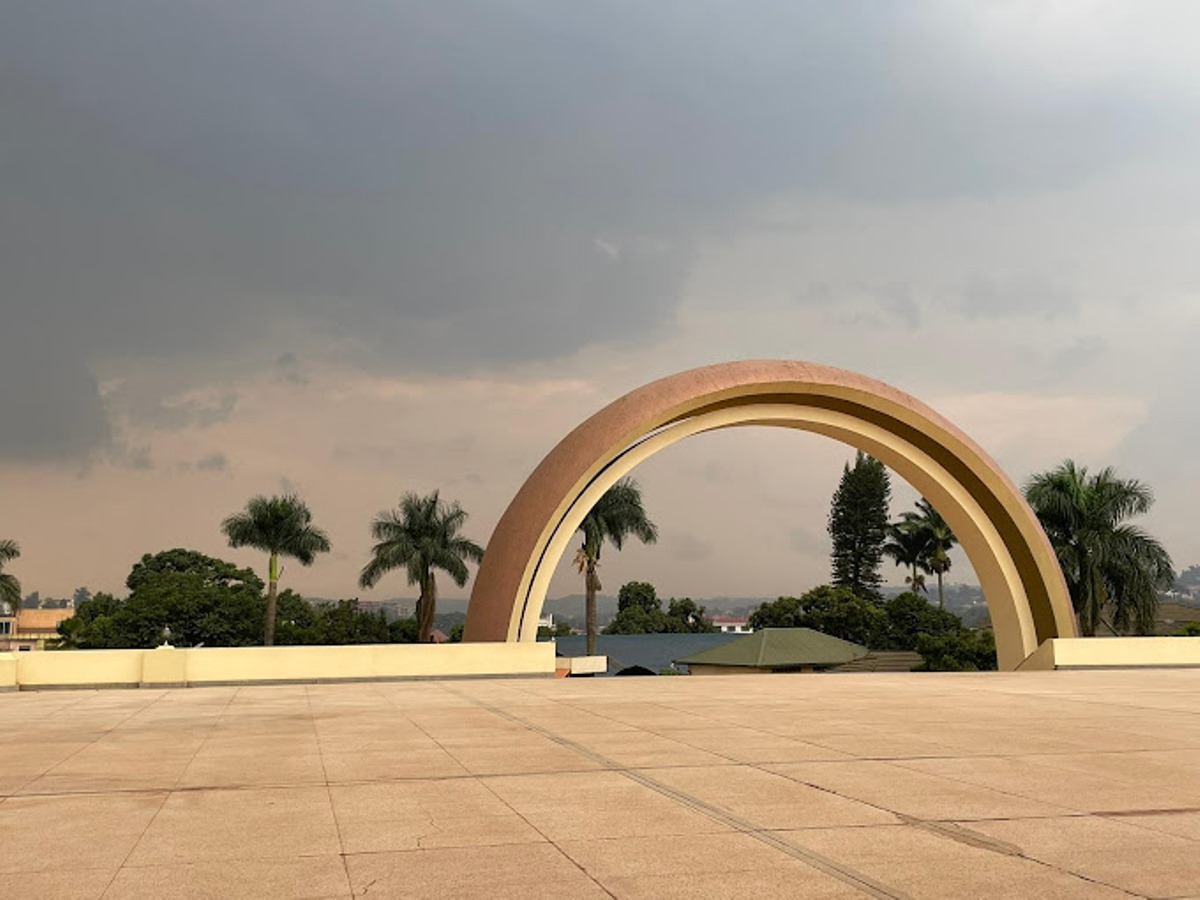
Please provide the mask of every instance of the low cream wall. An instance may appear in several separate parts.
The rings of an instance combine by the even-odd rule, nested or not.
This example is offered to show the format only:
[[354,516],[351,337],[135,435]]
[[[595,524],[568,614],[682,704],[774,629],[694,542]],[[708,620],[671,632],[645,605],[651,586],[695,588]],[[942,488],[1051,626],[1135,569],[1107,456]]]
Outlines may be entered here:
[[554,674],[554,652],[552,644],[516,643],[457,643],[453,644],[402,644],[233,648],[205,648],[183,651],[186,655],[186,681],[191,684],[231,681],[367,679],[371,678],[444,677],[484,675]]
[[555,657],[556,673],[575,676],[604,674],[607,670],[608,664],[607,656],[600,655],[596,656],[564,657]]
[[1042,670],[1070,668],[1129,667],[1160,667],[1200,666],[1200,637],[1105,637],[1093,638],[1052,639],[1043,643],[1018,669],[1023,670]]
[[42,651],[15,652],[17,686],[61,687],[81,685],[94,686],[136,686],[142,681],[142,658],[147,651],[135,650]]
[[551,675],[555,672],[554,644],[547,642],[510,643],[405,644],[271,647],[131,650],[46,651],[0,655],[0,687],[14,684],[23,689],[75,686],[158,686],[295,681],[300,682],[402,678],[443,678],[477,676]]

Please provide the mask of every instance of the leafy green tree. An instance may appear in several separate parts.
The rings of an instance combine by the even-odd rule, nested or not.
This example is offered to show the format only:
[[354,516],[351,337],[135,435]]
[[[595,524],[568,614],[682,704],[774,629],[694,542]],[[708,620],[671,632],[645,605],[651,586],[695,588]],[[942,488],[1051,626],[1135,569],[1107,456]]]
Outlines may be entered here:
[[887,617],[882,608],[872,601],[864,599],[849,588],[823,585],[809,591],[800,597],[782,597],[771,603],[764,603],[750,616],[749,623],[754,629],[800,627],[809,628],[874,649],[887,639]]
[[594,655],[596,642],[596,594],[601,588],[597,570],[603,545],[607,540],[618,552],[631,534],[647,544],[655,543],[658,535],[657,528],[648,517],[644,508],[640,488],[632,478],[622,478],[604,493],[584,518],[579,529],[583,535],[583,541],[575,557],[576,567],[585,576],[587,655]]
[[668,604],[667,616],[668,620],[679,624],[678,633],[716,633],[718,630],[706,613],[705,607],[697,604],[690,598],[671,599]]
[[289,588],[279,593],[277,600],[276,629],[274,637],[275,645],[307,645],[333,643],[324,639],[318,614],[314,605]]
[[251,498],[244,510],[225,518],[221,527],[231,547],[249,546],[269,554],[268,591],[264,617],[263,642],[267,647],[273,644],[276,625],[278,580],[280,574],[278,560],[281,555],[297,559],[304,566],[312,565],[318,553],[328,552],[332,547],[326,533],[312,524],[312,515],[306,504],[296,495],[266,497],[261,495]]
[[618,614],[604,630],[605,634],[705,633],[717,631],[705,613],[705,609],[689,598],[671,599],[665,612],[653,586],[646,582],[629,582],[620,589],[618,600]]
[[108,593],[100,592],[77,605],[73,616],[60,622],[57,627],[59,637],[56,647],[65,649],[88,648],[101,649],[126,646],[131,646],[120,639],[113,624],[113,617],[123,602]]
[[884,554],[890,558],[898,565],[910,569],[910,574],[905,578],[905,582],[913,592],[927,590],[922,570],[928,571],[928,564],[930,537],[922,528],[915,514],[906,512],[899,522],[888,525],[886,531],[888,539],[882,549]]
[[372,534],[377,542],[372,549],[372,558],[360,573],[360,585],[365,588],[373,587],[388,571],[401,568],[407,572],[408,584],[418,586],[420,593],[417,606],[418,634],[420,642],[429,642],[433,628],[437,594],[435,570],[443,570],[461,588],[469,576],[467,562],[477,563],[483,558],[484,548],[459,534],[467,516],[457,502],[444,503],[437,490],[423,497],[411,492],[404,495],[398,509],[381,512],[373,521]]
[[944,575],[953,567],[949,553],[957,543],[957,539],[949,525],[928,500],[922,497],[916,503],[918,514],[911,522],[926,538],[924,568],[935,575],[937,579],[939,608],[944,609]]
[[648,611],[661,610],[661,602],[657,596],[656,590],[652,583],[634,581],[623,584],[618,593],[618,613],[632,606],[640,606]]
[[1167,550],[1156,540],[1127,520],[1147,513],[1154,502],[1151,488],[1136,480],[1119,478],[1110,466],[1093,475],[1070,459],[1052,470],[1032,476],[1024,492],[1051,542],[1064,575],[1083,635],[1093,637],[1102,622],[1115,632],[1133,628],[1139,634],[1152,634],[1159,602],[1158,591],[1170,588],[1174,581],[1173,565]]
[[134,564],[126,580],[126,586],[130,591],[134,591],[165,574],[184,574],[195,575],[207,584],[227,586],[242,584],[254,585],[258,591],[262,591],[263,583],[252,570],[240,568],[233,563],[206,555],[194,550],[178,548],[151,554],[144,554],[138,562]]
[[890,498],[890,479],[887,471],[881,462],[859,451],[853,467],[846,463],[841,480],[833,498],[827,527],[832,540],[832,584],[836,587],[846,587],[862,598],[877,601],[882,599],[879,589],[882,582],[880,571],[888,523],[888,506]]
[[571,635],[571,627],[569,623],[561,621],[556,623],[553,627],[539,626],[537,636],[539,640],[547,640],[556,637]]
[[926,598],[911,592],[907,592],[890,599],[884,606],[887,622],[887,647],[894,650],[917,650],[918,635],[924,634],[934,637],[941,637],[962,630],[961,620],[957,616],[931,605]]
[[390,643],[417,643],[419,636],[419,627],[416,617],[403,617],[390,622],[388,628],[388,638]]
[[209,581],[197,573],[165,572],[143,582],[130,595],[113,616],[113,624],[125,646],[150,648],[166,642],[179,647],[210,646],[249,646],[256,643],[262,611],[261,584],[257,578],[235,586]]
[[141,557],[126,582],[133,587],[124,601],[102,592],[79,606],[74,616],[58,625],[62,648],[150,648],[167,641],[178,646],[249,646],[257,641],[263,612],[262,582],[251,569],[239,569],[233,564],[192,551],[178,549]]
[[[168,632],[171,644],[184,647],[250,646],[260,641],[265,605],[262,580],[251,570],[189,550],[177,549],[143,557],[133,568],[127,581],[132,590],[125,600],[101,593],[80,602],[73,617],[59,624],[59,647],[66,649],[154,647],[162,643]],[[357,600],[343,600],[313,605],[292,590],[283,590],[277,597],[276,645],[297,645],[414,642],[418,636],[415,619],[399,619],[389,624],[382,613],[361,609]]]
[[940,635],[918,633],[915,650],[920,653],[924,660],[918,671],[982,671],[995,670],[997,666],[996,647],[993,633],[987,630],[975,631],[961,629]]
[[647,634],[668,633],[669,629],[666,617],[660,608],[651,610],[639,605],[631,605],[618,613],[602,632],[607,635]]
[[364,644],[387,643],[390,639],[390,628],[382,611],[371,613],[360,609],[358,599],[351,599],[322,604],[315,609],[321,644]]
[[2,571],[5,564],[9,563],[19,557],[20,551],[19,545],[11,539],[0,539],[0,602],[8,604],[12,614],[16,615],[20,609],[22,599],[20,582],[14,575]]
[[[767,628],[811,627],[799,624],[806,612],[800,608],[801,599],[793,596],[781,596],[776,601],[764,602],[748,617],[748,624],[752,629],[759,630]],[[853,592],[849,592],[857,599],[861,601]],[[838,591],[849,591],[839,587]]]

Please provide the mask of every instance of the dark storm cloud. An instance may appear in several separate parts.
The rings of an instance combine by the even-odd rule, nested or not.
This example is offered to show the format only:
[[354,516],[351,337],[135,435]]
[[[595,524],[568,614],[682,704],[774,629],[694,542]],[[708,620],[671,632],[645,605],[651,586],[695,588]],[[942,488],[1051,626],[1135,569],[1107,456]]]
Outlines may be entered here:
[[[818,190],[882,203],[1039,187],[1078,180],[1162,137],[1170,114],[1116,94],[1096,99],[1052,90],[1014,99],[1003,84],[937,44],[909,8],[837,4],[719,5],[422,3],[41,1],[0,10],[0,269],[4,274],[4,343],[36,351],[0,354],[0,414],[7,435],[0,456],[76,456],[109,440],[107,415],[91,373],[99,361],[126,358],[221,360],[272,338],[274,324],[289,319],[352,350],[354,362],[420,369],[481,366],[565,354],[595,340],[650,338],[667,327],[697,237],[723,233],[742,209],[776,192]],[[901,296],[895,312],[912,318],[916,308]],[[303,373],[285,365],[282,376],[303,383]]]
[[48,341],[41,350],[17,321],[10,323],[13,314],[6,310],[2,317],[6,321],[0,335],[0,420],[3,424],[0,440],[0,458],[28,461],[60,461],[77,459],[90,448],[109,445],[112,435],[109,420],[98,393],[98,386],[85,361],[71,352],[61,352]]

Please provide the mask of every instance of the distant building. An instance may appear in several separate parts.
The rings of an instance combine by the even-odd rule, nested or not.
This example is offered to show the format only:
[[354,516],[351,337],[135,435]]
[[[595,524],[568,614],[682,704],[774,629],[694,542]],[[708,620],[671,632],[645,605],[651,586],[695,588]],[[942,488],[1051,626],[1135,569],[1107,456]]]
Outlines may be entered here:
[[748,634],[753,632],[753,628],[750,626],[747,618],[743,616],[717,615],[710,618],[711,623],[722,633],[743,634]]
[[716,647],[676,659],[677,664],[686,665],[691,675],[749,674],[781,672],[816,672],[839,666],[867,656],[868,648],[806,628],[768,628],[735,639]]
[[[607,635],[601,634],[597,636],[596,654],[607,658],[607,675],[632,675],[685,674],[687,668],[676,665],[673,660],[736,640],[738,635],[717,633],[665,633],[663,634]],[[586,655],[586,638],[583,634],[556,637],[556,655],[562,657],[582,657]]]
[[27,651],[44,649],[47,640],[58,638],[57,626],[60,622],[70,618],[75,610],[68,608],[57,609],[20,609],[16,615],[0,616],[0,651]]

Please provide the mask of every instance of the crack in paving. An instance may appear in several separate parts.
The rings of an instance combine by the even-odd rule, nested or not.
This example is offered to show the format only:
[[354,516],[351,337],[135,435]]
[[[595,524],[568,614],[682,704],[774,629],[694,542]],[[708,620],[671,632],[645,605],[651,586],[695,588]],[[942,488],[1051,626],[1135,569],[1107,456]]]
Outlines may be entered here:
[[619,774],[736,831],[755,839],[869,896],[883,900],[909,900],[908,896],[898,889],[882,883],[851,867],[784,839],[769,830],[699,798],[658,781],[643,772],[623,766],[583,745],[501,708],[477,699],[447,685],[445,689],[499,717],[520,725],[599,764],[605,770]]
[[970,846],[1003,855],[1024,858],[1025,854],[1018,846],[986,836],[956,823],[926,820],[896,812],[892,813],[906,825],[927,831],[935,835]]

